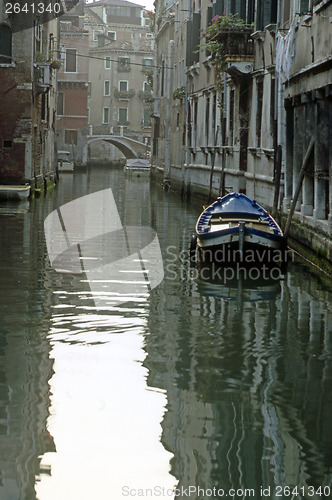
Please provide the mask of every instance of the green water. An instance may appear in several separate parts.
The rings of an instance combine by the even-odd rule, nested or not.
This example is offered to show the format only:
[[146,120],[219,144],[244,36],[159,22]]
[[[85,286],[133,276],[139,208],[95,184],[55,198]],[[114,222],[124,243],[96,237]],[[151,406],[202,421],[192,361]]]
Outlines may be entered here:
[[[331,363],[332,357],[332,306],[330,285],[302,262],[291,262],[286,273],[278,279],[262,282],[240,279],[224,283],[199,279],[197,270],[190,267],[187,259],[190,240],[200,207],[183,203],[171,193],[150,185],[146,177],[125,178],[122,170],[95,169],[87,172],[62,175],[58,187],[44,199],[18,205],[0,204],[0,500],[120,500],[124,498],[179,498],[183,499],[242,498],[329,498],[332,487]],[[45,217],[63,204],[110,187],[123,225],[151,227],[157,232],[163,258],[164,278],[158,286],[145,293],[132,292],[124,301],[120,289],[116,302],[103,308],[96,307],[85,276],[55,272],[49,261],[43,226]]]

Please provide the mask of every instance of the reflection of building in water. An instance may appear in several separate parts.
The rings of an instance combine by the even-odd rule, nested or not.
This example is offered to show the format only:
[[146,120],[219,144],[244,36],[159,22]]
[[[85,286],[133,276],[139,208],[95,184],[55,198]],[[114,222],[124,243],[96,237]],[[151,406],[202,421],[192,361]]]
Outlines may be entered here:
[[49,400],[49,388],[48,381],[52,374],[52,362],[49,357],[49,343],[46,337],[47,332],[51,290],[49,284],[49,276],[44,262],[45,254],[40,248],[37,220],[33,219],[28,211],[24,213],[13,213],[7,216],[2,214],[0,220],[2,267],[0,278],[0,314],[1,320],[0,333],[0,500],[35,500],[34,483],[40,472],[39,467],[41,455],[47,451],[55,450],[53,441],[46,428]]
[[[280,291],[269,300],[245,301],[227,300],[228,289],[220,284],[219,297],[199,294],[197,285],[188,286],[188,281],[165,279],[158,289],[153,290],[149,323],[150,334],[146,339],[147,357],[144,364],[149,370],[148,385],[167,390],[168,406],[163,423],[163,444],[174,456],[170,469],[182,487],[195,486],[203,488],[254,488],[258,493],[260,486],[273,488],[277,485],[303,486],[331,484],[331,466],[332,431],[328,415],[332,412],[331,386],[332,324],[331,296],[322,290],[319,281],[298,264],[290,267],[285,279],[280,282]],[[174,227],[177,233],[181,251],[181,227]],[[166,222],[168,234],[163,234],[166,241],[172,229]]]

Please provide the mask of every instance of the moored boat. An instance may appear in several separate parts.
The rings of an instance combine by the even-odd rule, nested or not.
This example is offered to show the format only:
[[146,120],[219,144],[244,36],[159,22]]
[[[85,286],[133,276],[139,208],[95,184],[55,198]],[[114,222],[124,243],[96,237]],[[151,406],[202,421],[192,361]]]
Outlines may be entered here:
[[126,164],[124,168],[125,173],[133,174],[150,173],[150,163],[148,159],[138,158],[134,158],[132,159],[128,159],[126,160]]
[[27,200],[30,195],[31,189],[30,185],[28,184],[24,184],[26,185],[0,185],[0,199],[19,201],[22,201]]
[[63,173],[64,172],[73,172],[74,170],[74,163],[70,158],[70,152],[68,151],[58,151],[58,168],[59,172]]
[[243,264],[254,265],[266,263],[274,265],[283,263],[286,259],[287,251],[286,240],[280,227],[273,217],[262,207],[256,201],[241,193],[232,193],[218,199],[203,211],[197,220],[194,239],[192,245],[192,253],[197,245],[202,259],[215,262],[221,265],[242,262]]

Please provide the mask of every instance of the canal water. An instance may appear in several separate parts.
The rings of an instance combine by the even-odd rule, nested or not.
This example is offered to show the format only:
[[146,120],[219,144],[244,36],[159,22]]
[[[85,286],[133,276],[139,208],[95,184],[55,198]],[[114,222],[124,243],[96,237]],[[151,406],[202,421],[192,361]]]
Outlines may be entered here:
[[[332,357],[332,285],[301,260],[291,261],[286,272],[259,279],[255,276],[204,275],[188,263],[188,249],[200,206],[184,204],[177,196],[149,183],[147,177],[125,177],[121,170],[96,169],[62,176],[56,189],[43,199],[20,205],[0,204],[0,500],[118,500],[130,498],[208,499],[212,498],[259,499],[331,498],[332,483],[331,366]],[[71,248],[82,248],[82,254],[61,253],[63,240]],[[117,230],[119,246],[109,236]],[[58,244],[60,261],[52,252]],[[54,223],[43,228],[46,217]],[[60,234],[66,229],[67,240]]]

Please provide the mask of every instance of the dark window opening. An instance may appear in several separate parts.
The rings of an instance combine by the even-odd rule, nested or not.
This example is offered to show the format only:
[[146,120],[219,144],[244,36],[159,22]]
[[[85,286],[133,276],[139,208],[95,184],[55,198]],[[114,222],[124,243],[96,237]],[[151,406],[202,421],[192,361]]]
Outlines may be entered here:
[[209,145],[209,134],[210,116],[210,100],[209,96],[206,100],[206,107],[205,126],[205,139],[206,145]]
[[9,149],[13,148],[13,141],[9,140],[3,140],[3,148],[5,149]]
[[272,137],[274,137],[275,131],[275,83],[275,78],[271,79],[271,84],[270,103],[270,132]]
[[118,61],[117,68],[118,72],[129,72],[131,69],[130,62],[130,58],[126,57],[118,57]]
[[256,129],[257,147],[260,148],[261,146],[261,132],[262,116],[263,94],[263,81],[257,81],[257,101],[256,122]]
[[12,32],[10,27],[4,24],[0,25],[0,64],[11,64],[12,60]]
[[163,60],[162,62],[162,66],[161,83],[161,96],[165,95],[164,94],[164,78],[165,68],[165,64]]
[[143,122],[143,126],[146,127],[151,127],[151,110],[147,108],[145,110],[144,108]]
[[66,72],[75,73],[77,72],[77,50],[75,49],[66,49],[66,68],[65,70]]
[[62,116],[64,113],[64,94],[63,92],[59,92],[57,98],[57,114],[58,116]]
[[45,94],[42,94],[41,101],[41,120],[43,121],[47,121],[47,107],[48,109],[47,102],[47,98]]
[[230,93],[230,103],[229,126],[229,145],[233,145],[234,135],[234,109],[235,101],[234,94],[235,94],[234,90],[231,90]]

